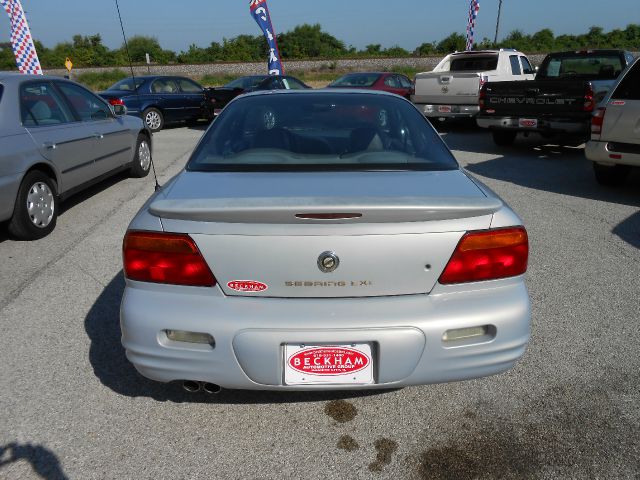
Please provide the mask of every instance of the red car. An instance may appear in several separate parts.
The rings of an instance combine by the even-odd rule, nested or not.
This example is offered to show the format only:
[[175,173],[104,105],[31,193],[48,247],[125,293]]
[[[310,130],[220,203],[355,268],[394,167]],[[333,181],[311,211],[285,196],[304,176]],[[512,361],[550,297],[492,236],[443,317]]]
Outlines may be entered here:
[[414,85],[412,81],[404,75],[390,72],[370,72],[366,73],[352,73],[344,75],[328,85],[328,88],[343,88],[380,90],[397,94],[408,99],[413,93]]

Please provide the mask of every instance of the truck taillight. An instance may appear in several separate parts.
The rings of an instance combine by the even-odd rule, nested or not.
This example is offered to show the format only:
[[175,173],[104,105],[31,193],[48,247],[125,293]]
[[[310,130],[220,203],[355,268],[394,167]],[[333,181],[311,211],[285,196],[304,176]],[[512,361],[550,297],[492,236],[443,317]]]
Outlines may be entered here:
[[586,88],[584,96],[584,103],[583,110],[587,112],[592,112],[594,109],[596,104],[595,101],[595,96],[593,88],[589,82]]
[[527,267],[529,250],[527,233],[525,227],[511,227],[499,229],[468,232],[463,236],[439,279],[440,284],[453,284],[500,279],[525,274]]
[[596,135],[600,135],[602,131],[606,109],[605,107],[600,107],[594,112],[592,116],[591,127],[591,133]]
[[482,111],[485,107],[486,89],[484,85],[484,84],[481,83],[481,85],[479,93],[479,106]]
[[123,242],[123,260],[125,277],[132,280],[147,282],[191,286],[211,287],[216,284],[216,280],[195,243],[188,235],[159,232],[128,231]]

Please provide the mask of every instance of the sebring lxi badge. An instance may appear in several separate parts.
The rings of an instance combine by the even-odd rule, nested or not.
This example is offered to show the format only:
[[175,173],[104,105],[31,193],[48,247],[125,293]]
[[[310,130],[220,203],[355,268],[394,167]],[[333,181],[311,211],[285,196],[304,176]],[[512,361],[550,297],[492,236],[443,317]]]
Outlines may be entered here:
[[327,251],[320,254],[317,261],[318,268],[325,273],[329,273],[335,271],[338,267],[340,262],[339,258],[335,253],[330,251]]

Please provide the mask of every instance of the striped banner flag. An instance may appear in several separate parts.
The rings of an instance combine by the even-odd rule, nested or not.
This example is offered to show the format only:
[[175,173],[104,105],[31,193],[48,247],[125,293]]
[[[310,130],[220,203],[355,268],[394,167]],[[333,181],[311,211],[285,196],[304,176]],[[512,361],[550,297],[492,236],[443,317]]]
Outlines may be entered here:
[[17,65],[20,72],[24,74],[43,74],[39,60],[20,0],[0,0],[0,4],[6,11],[10,18],[11,32],[11,42]]
[[474,35],[476,19],[480,8],[479,0],[471,0],[470,4],[469,13],[468,23],[467,28],[466,51],[472,50],[474,45]]
[[250,0],[250,11],[253,17],[260,27],[267,40],[269,51],[268,67],[270,75],[284,75],[284,70],[277,44],[276,36],[272,24],[267,4],[267,0]]

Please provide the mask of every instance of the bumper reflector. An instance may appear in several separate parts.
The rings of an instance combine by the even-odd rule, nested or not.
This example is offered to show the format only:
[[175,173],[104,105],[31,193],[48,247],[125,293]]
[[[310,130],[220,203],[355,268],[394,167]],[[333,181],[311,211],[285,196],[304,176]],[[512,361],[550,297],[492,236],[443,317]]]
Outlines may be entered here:
[[190,343],[203,344],[207,344],[213,347],[215,344],[215,340],[210,334],[184,331],[176,330],[166,330],[165,333],[168,339],[172,341]]
[[449,330],[444,333],[442,339],[445,344],[458,344],[475,343],[479,340],[487,341],[495,337],[495,327],[487,325],[483,326]]

